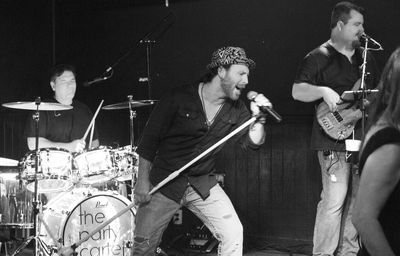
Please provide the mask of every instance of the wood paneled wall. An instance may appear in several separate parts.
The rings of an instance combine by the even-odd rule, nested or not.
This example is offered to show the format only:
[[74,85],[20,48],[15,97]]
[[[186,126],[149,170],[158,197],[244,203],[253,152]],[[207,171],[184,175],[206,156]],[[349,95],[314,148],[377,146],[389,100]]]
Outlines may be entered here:
[[298,240],[311,241],[314,222],[316,205],[319,199],[319,194],[321,189],[319,168],[315,152],[309,149],[312,117],[296,117],[285,117],[283,122],[279,124],[270,122],[267,126],[267,138],[265,144],[258,150],[250,150],[243,152],[236,144],[228,143],[221,153],[218,163],[218,169],[225,174],[225,187],[243,223],[246,236],[268,240],[269,239]]

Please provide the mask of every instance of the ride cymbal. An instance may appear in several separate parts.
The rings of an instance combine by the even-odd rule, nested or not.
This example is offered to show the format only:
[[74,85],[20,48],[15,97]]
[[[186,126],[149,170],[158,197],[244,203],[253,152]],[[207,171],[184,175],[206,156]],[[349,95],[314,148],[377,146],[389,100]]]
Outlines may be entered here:
[[[104,106],[102,109],[107,110],[113,110],[128,109],[129,107],[129,101],[125,101],[127,102],[122,102],[114,104]],[[139,101],[132,100],[130,103],[131,107],[134,108],[145,106],[152,105],[156,103],[156,100],[137,100]]]
[[40,102],[38,108],[36,102],[24,102],[20,101],[22,102],[15,102],[5,103],[1,105],[8,108],[27,110],[31,110],[48,111],[59,111],[72,109],[73,107],[68,105],[64,105],[59,103],[47,102]]

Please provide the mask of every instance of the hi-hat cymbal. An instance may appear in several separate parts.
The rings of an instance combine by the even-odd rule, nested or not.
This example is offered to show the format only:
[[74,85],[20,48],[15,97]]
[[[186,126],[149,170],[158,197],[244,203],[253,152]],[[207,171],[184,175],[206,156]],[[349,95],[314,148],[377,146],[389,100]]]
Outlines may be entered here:
[[[129,102],[127,101],[125,102],[124,102],[108,105],[107,105],[101,108],[103,109],[106,110],[114,110],[125,109],[129,108]],[[145,106],[152,105],[156,103],[156,100],[137,100],[139,101],[132,100],[130,103],[131,107],[134,108]]]
[[19,162],[19,161],[12,159],[11,159],[0,157],[0,166],[18,166]]
[[[47,102],[41,102],[39,105],[39,111],[58,111],[72,109],[73,107],[68,105],[64,105],[59,103]],[[18,109],[29,110],[37,110],[37,106],[35,102],[12,102],[8,103],[5,103],[1,105],[8,108]]]

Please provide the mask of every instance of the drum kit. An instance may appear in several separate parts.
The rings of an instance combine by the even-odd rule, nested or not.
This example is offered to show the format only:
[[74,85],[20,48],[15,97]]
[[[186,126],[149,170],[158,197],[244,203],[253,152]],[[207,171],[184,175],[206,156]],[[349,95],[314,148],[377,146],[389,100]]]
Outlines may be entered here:
[[[34,255],[60,255],[56,252],[62,247],[78,245],[73,254],[106,256],[111,255],[130,255],[133,239],[134,221],[136,212],[126,191],[126,184],[134,185],[137,176],[138,158],[133,145],[133,119],[137,114],[132,108],[155,104],[154,100],[136,101],[132,100],[132,96],[127,96],[129,101],[105,106],[101,109],[110,110],[129,109],[131,122],[131,145],[117,148],[102,146],[75,154],[61,148],[38,148],[38,133],[36,133],[36,150],[28,152],[20,161],[0,157],[0,233],[5,230],[23,230],[22,243],[8,255],[17,255],[29,244],[31,240],[35,240]],[[71,109],[73,107],[55,103],[41,102],[39,98],[32,102],[15,102],[3,104],[3,107],[26,110],[37,110],[33,117],[36,122],[36,132],[38,130],[39,111],[59,111]]]

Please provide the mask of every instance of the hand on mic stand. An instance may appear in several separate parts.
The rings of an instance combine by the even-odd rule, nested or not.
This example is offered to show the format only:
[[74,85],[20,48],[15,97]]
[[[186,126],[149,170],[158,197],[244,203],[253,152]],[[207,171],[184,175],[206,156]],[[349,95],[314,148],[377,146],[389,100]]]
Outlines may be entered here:
[[[258,94],[258,93],[253,91],[249,91],[247,95],[247,98],[251,101],[256,103],[261,112],[270,114],[275,120],[278,123],[282,121],[282,117],[275,111],[272,109],[272,105],[269,101],[269,100],[265,98],[262,94]],[[263,102],[260,100],[256,99],[258,95],[259,98],[261,95],[264,100],[264,102]]]

